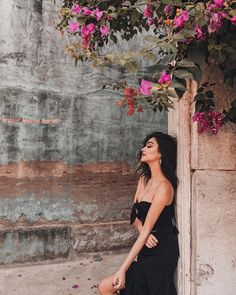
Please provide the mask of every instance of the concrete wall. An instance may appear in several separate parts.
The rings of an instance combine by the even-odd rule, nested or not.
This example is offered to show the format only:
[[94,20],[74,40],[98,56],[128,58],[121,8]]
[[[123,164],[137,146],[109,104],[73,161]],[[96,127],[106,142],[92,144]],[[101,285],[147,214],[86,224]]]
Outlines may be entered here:
[[[236,172],[236,126],[232,124],[225,125],[217,136],[206,134],[198,135],[196,131],[196,125],[192,124],[191,162],[192,176],[192,264],[193,294],[202,295],[209,294],[207,295],[220,294],[231,295],[235,294],[236,286],[235,250],[236,238],[235,234],[236,222]],[[222,73],[220,73],[219,69],[215,68],[211,77],[211,81],[217,81],[217,85],[213,87],[216,94],[216,106],[217,110],[227,109],[230,105],[232,99],[236,89],[232,89],[223,83]],[[203,66],[203,71],[204,75],[203,79],[206,79],[209,70],[207,66]],[[196,91],[196,85],[192,90]]]
[[[136,78],[120,72],[112,67],[108,69],[93,68],[88,64],[79,64],[75,69],[74,62],[64,51],[64,46],[67,41],[67,37],[62,38],[53,26],[57,19],[56,8],[51,0],[0,0],[0,175],[0,228],[2,232],[0,241],[0,263],[14,262],[53,258],[53,255],[44,255],[43,250],[50,246],[55,248],[54,256],[64,256],[83,251],[91,251],[127,247],[132,240],[133,232],[128,225],[128,219],[137,180],[134,171],[136,155],[145,134],[155,130],[167,131],[167,114],[149,111],[144,114],[137,114],[128,118],[125,110],[118,108],[115,103],[119,98],[118,93],[108,90],[101,91],[101,87],[108,78],[128,77],[132,84]],[[57,247],[56,239],[49,243],[50,236],[58,236],[58,226],[71,228],[71,233],[63,236]],[[45,245],[37,251],[27,251],[35,241]],[[138,37],[129,46],[136,49],[140,41]],[[69,250],[61,249],[60,244],[70,245]],[[19,253],[15,250],[16,244],[22,249]],[[29,238],[22,239],[23,230]],[[22,248],[22,241],[29,244]],[[21,231],[21,239],[17,233]]]

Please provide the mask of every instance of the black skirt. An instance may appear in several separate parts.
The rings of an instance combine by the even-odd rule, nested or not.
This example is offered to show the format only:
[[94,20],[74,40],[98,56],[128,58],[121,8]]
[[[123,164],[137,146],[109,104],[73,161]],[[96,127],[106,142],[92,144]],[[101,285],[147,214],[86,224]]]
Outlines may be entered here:
[[119,293],[121,295],[175,295],[177,294],[174,282],[174,274],[177,266],[179,255],[178,239],[176,235],[172,233],[166,233],[158,236],[158,243],[156,247],[152,248],[147,248],[145,245],[137,257],[137,261],[133,261],[126,273],[125,284],[125,289],[120,290]]

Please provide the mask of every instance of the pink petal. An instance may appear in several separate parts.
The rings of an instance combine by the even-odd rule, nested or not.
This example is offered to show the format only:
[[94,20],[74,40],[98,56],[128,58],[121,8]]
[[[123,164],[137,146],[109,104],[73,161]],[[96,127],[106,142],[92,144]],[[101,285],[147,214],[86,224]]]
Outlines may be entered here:
[[77,32],[80,26],[80,24],[76,21],[72,21],[71,23],[70,21],[69,28],[70,32],[73,33]]
[[110,34],[109,33],[108,26],[105,25],[100,27],[100,31],[102,35],[102,36],[106,36]]
[[81,7],[80,6],[75,4],[75,6],[74,4],[71,10],[72,12],[76,14],[80,14],[81,12]]
[[151,92],[150,91],[153,85],[154,84],[149,81],[147,81],[143,79],[141,81],[141,85],[139,89],[142,94],[147,95],[151,95]]
[[75,284],[71,287],[75,289],[79,288],[79,285],[78,284]]

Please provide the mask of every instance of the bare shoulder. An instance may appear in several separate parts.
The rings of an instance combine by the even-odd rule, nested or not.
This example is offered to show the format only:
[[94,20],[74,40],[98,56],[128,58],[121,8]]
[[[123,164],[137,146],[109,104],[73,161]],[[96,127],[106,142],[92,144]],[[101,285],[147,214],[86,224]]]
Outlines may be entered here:
[[170,181],[166,180],[163,180],[160,184],[156,189],[154,193],[153,200],[154,201],[160,202],[164,202],[167,205],[171,203],[173,199],[174,191],[173,187]]

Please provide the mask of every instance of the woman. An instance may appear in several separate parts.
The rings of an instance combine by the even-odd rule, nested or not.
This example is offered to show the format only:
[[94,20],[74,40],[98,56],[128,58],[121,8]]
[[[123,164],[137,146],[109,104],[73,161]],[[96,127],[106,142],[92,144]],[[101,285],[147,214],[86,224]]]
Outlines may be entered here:
[[[134,203],[131,212],[131,222],[139,232],[138,237],[125,260],[119,269],[114,275],[107,277],[101,281],[98,288],[101,295],[110,295],[114,294],[127,295],[177,295],[174,283],[174,273],[177,266],[179,255],[178,239],[177,237],[178,231],[175,225],[174,209],[175,199],[175,195],[178,184],[178,179],[176,175],[176,169],[177,145],[175,137],[159,132],[155,132],[148,135],[143,142],[143,147],[139,153],[138,157],[140,164],[136,170],[140,172],[140,177],[134,199]],[[133,260],[137,257],[136,261]]]

